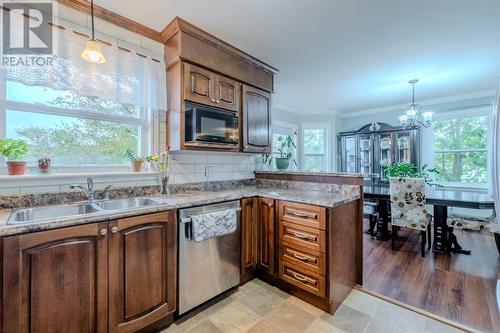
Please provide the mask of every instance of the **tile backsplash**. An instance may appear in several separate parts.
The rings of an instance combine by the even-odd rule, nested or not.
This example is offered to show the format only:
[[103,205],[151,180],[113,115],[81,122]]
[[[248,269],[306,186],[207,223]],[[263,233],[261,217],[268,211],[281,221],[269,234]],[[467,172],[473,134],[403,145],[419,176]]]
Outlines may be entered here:
[[252,154],[235,153],[201,152],[183,152],[172,153],[170,164],[169,179],[169,184],[178,184],[198,182],[249,179],[255,178],[254,172],[255,170],[255,161],[256,155]]

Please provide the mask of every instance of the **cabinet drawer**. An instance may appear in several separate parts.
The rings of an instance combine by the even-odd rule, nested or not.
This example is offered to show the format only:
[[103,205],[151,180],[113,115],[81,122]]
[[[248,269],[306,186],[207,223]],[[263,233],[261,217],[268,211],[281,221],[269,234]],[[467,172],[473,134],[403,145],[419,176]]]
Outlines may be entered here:
[[279,223],[279,230],[280,240],[303,247],[313,250],[321,252],[325,252],[325,231],[314,228],[309,227],[280,220]]
[[326,272],[325,258],[325,254],[320,252],[301,247],[282,241],[280,244],[280,256],[281,260],[285,261],[308,271],[324,276]]
[[281,279],[293,285],[311,293],[320,297],[325,297],[325,277],[320,275],[303,270],[302,269],[287,262],[280,260],[280,271],[279,275]]
[[279,219],[302,225],[309,227],[325,230],[326,210],[324,207],[320,207],[311,205],[295,203],[291,202],[281,201],[279,203]]

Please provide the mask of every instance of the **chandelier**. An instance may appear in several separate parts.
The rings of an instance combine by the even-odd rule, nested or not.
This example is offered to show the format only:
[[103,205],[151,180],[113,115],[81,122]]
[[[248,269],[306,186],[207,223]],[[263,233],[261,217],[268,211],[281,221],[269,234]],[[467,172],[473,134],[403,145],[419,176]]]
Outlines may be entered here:
[[422,105],[415,103],[415,85],[418,81],[418,79],[414,79],[407,82],[412,85],[412,102],[405,113],[399,116],[399,119],[403,127],[406,128],[422,126],[425,128],[431,127],[433,112],[430,111],[422,112]]

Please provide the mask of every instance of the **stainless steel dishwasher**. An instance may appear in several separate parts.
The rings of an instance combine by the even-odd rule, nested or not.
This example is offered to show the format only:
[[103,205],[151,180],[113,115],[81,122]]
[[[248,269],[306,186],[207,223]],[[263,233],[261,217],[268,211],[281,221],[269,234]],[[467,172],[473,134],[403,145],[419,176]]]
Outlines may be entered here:
[[233,233],[218,237],[212,238],[199,242],[192,241],[192,227],[191,216],[204,214],[229,209],[241,210],[239,201],[227,202],[184,209],[179,210],[179,314],[182,314],[227,290],[239,284],[240,280],[241,245],[241,218],[239,212],[237,216],[237,228]]

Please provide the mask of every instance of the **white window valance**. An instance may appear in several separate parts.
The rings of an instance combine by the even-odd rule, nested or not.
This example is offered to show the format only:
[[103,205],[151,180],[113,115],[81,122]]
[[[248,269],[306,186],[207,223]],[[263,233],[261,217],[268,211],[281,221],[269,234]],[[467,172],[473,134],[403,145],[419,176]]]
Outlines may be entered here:
[[166,103],[166,69],[163,60],[139,54],[134,50],[127,50],[115,44],[101,44],[106,63],[97,65],[84,61],[80,56],[85,47],[86,38],[70,29],[62,30],[54,27],[54,54],[52,58],[52,65],[31,65],[4,66],[2,70],[7,80],[15,81],[28,85],[47,87],[57,90],[70,92],[85,96],[99,97],[109,101],[121,103],[130,103],[136,106],[165,111],[167,107]]

